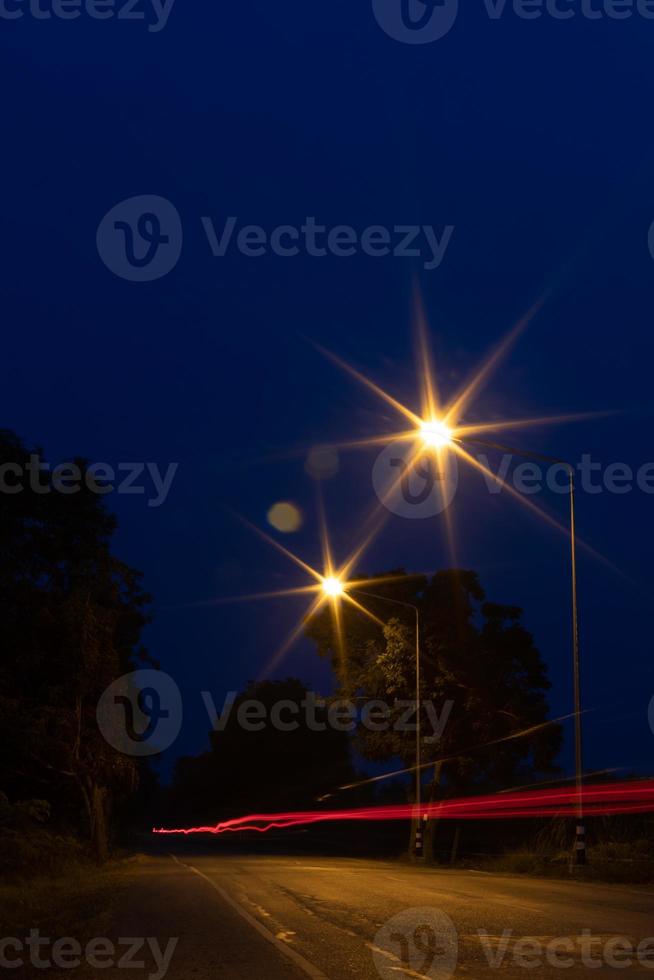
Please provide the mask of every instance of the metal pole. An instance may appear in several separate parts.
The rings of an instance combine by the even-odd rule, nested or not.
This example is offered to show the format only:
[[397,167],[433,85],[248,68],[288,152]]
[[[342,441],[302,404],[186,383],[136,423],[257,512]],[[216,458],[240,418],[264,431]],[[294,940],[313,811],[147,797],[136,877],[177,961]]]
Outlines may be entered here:
[[573,864],[577,866],[587,865],[586,834],[585,836],[583,797],[583,765],[582,702],[578,607],[576,544],[575,477],[575,467],[568,462],[555,457],[506,446],[498,443],[481,440],[465,440],[465,441],[512,454],[566,466],[569,478],[572,606],[572,630],[575,734],[575,773],[577,796],[577,814]]
[[421,704],[420,681],[421,677],[420,664],[420,631],[419,612],[418,608],[414,607],[416,619],[416,805],[417,811],[416,844],[415,848],[417,857],[422,857],[424,853],[423,824],[421,816],[421,721],[420,715]]
[[570,492],[570,519],[571,565],[573,653],[574,689],[576,785],[578,803],[574,863],[578,866],[584,866],[587,860],[583,800],[583,752],[581,702],[581,679],[578,610],[577,581],[575,505],[575,481],[574,470],[571,466],[569,470]]

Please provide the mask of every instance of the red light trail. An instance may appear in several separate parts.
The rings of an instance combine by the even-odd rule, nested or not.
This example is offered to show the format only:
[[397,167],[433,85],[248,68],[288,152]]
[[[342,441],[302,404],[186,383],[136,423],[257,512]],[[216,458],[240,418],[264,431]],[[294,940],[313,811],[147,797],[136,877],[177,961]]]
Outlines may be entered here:
[[[573,816],[580,800],[576,788],[559,788],[555,789],[515,792],[449,800],[422,805],[419,810],[420,816],[429,818],[467,820],[514,819]],[[249,831],[264,833],[274,829],[283,829],[326,822],[407,820],[416,816],[416,804],[393,805],[354,809],[254,814],[221,822],[216,825],[176,829],[154,828],[153,834],[181,835],[202,834],[220,835],[224,833]],[[640,781],[629,783],[600,784],[583,787],[583,808],[588,816],[606,816],[654,812],[654,781]]]

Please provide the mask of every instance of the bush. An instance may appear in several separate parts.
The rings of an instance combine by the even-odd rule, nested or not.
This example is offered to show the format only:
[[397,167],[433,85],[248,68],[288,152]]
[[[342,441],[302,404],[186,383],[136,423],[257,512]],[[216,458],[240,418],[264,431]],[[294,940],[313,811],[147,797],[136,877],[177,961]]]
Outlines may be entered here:
[[644,884],[654,883],[654,841],[646,839],[641,839],[631,842],[611,842],[599,843],[589,850],[589,875],[602,880],[617,883]]
[[89,858],[85,848],[73,838],[55,835],[43,829],[35,828],[28,830],[0,828],[0,878],[6,881],[46,875],[57,875],[88,862]]
[[483,868],[488,871],[498,873],[520,874],[540,876],[557,876],[568,869],[569,855],[560,853],[548,857],[542,853],[523,851],[515,851],[488,858],[482,862]]
[[[591,845],[588,850],[588,865],[575,871],[575,875],[585,880],[627,884],[654,884],[654,843],[648,839],[639,839],[632,842],[602,842]],[[501,855],[488,858],[482,862],[483,868],[488,871],[539,876],[569,876],[572,853],[571,849],[547,852],[534,851],[508,851]]]

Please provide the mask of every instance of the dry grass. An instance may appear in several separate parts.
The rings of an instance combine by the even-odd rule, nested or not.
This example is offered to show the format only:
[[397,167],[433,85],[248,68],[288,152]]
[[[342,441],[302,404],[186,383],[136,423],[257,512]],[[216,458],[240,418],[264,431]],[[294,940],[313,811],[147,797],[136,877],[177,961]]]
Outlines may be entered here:
[[[590,847],[588,853],[588,867],[575,870],[575,877],[590,881],[629,884],[654,884],[654,850],[651,840],[639,840],[634,842],[602,843]],[[570,853],[565,851],[546,854],[535,851],[506,852],[483,862],[483,869],[492,872],[529,875],[547,877],[569,877]]]
[[53,936],[75,935],[79,938],[84,936],[101,935],[106,931],[123,892],[128,885],[134,861],[118,860],[100,868],[89,866],[72,866],[55,876],[37,877],[0,885],[0,920],[3,934],[21,937],[29,934],[30,929],[37,929],[43,934]]

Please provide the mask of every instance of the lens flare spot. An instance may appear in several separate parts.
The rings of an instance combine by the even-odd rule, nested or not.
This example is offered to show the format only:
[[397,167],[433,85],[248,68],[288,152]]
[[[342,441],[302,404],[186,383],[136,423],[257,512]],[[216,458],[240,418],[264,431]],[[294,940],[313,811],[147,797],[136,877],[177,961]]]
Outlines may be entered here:
[[285,533],[293,533],[299,530],[302,525],[302,514],[298,507],[289,502],[278,502],[270,508],[267,515],[267,519],[270,525],[278,531]]
[[338,473],[340,465],[338,452],[333,448],[328,446],[316,446],[310,450],[305,462],[305,471],[316,480],[326,480],[333,477]]

